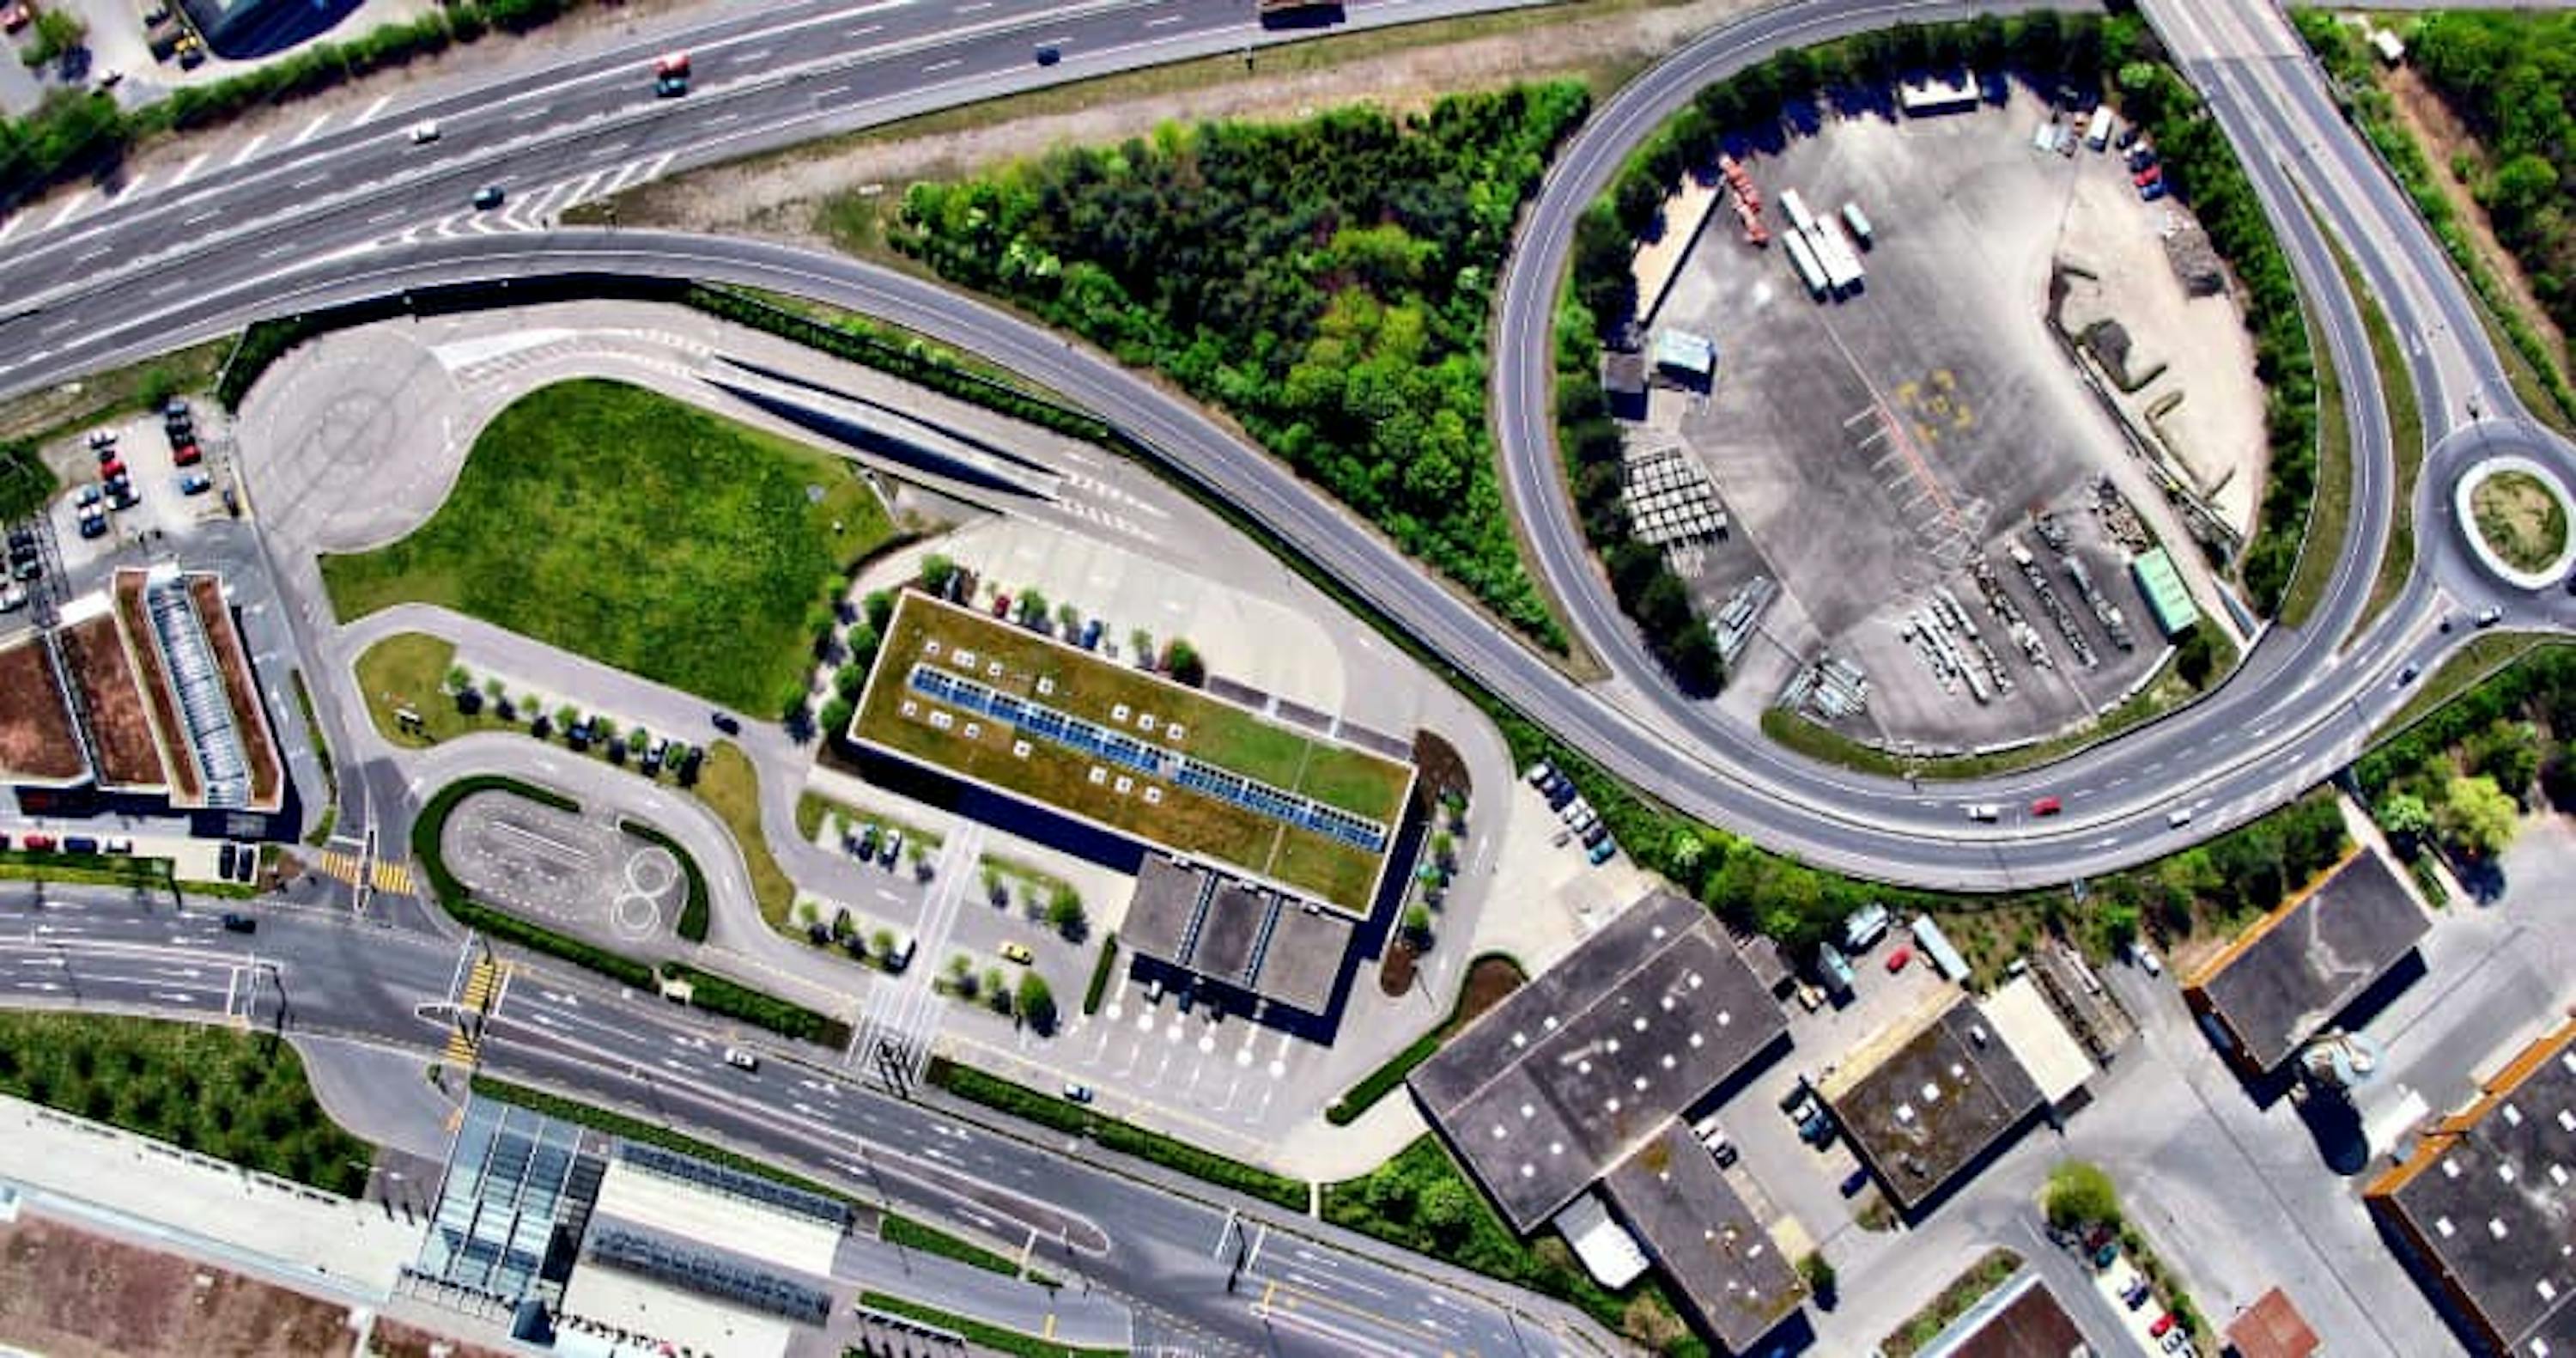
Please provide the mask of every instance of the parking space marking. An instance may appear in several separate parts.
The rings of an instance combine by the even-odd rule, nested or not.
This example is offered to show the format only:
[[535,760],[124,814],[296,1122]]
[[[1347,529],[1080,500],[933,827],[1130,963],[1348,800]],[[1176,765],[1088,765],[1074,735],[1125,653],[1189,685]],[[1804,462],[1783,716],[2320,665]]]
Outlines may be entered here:
[[15,232],[23,220],[23,214],[14,214],[0,221],[0,243],[5,243]]
[[299,147],[309,141],[320,132],[332,115],[326,112],[314,118],[290,143],[290,147]]
[[256,136],[228,163],[229,167],[238,167],[253,157],[262,147],[268,139],[267,133]]
[[84,189],[75,193],[65,204],[63,208],[50,222],[47,229],[58,229],[81,209],[86,206],[90,195],[88,190]]
[[373,120],[386,106],[390,101],[392,95],[384,95],[373,102],[353,120],[355,125],[363,125]]
[[184,184],[208,158],[208,153],[201,153],[184,163],[174,176],[170,186],[174,189]]

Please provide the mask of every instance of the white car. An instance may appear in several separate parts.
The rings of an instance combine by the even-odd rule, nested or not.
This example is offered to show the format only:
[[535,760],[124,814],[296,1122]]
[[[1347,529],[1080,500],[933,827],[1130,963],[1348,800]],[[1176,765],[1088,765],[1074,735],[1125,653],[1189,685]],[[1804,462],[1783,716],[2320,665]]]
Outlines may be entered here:
[[2127,946],[2127,951],[2132,962],[2151,976],[2160,976],[2163,971],[2161,961],[2153,951],[2141,941],[2131,940]]
[[759,1064],[758,1056],[748,1051],[737,1047],[727,1047],[724,1053],[724,1060],[730,1066],[746,1071],[757,1071]]
[[437,141],[441,135],[441,129],[435,120],[424,120],[412,125],[409,130],[409,139],[412,144],[419,145]]

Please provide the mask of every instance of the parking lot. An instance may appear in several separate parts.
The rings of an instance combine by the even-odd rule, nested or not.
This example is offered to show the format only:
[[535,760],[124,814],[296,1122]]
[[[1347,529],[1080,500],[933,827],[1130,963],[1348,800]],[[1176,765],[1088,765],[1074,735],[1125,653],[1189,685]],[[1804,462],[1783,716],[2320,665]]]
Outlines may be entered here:
[[[2046,323],[2053,263],[2070,245],[2156,252],[2163,204],[2139,203],[2118,156],[2085,150],[2070,156],[2033,150],[2031,129],[2049,115],[2038,97],[2017,88],[2008,106],[1928,119],[1831,118],[1817,131],[1743,161],[1761,191],[1774,200],[1793,188],[1821,215],[1857,203],[1873,222],[1862,287],[1836,301],[1816,301],[1780,250],[1750,247],[1723,212],[1693,247],[1653,325],[1711,337],[1720,357],[1707,392],[1657,390],[1631,447],[1677,446],[1706,466],[1733,527],[1726,535],[1682,548],[1676,563],[1710,614],[1759,576],[1780,586],[1733,671],[1747,702],[1770,702],[1802,666],[1825,652],[1859,667],[1871,683],[1867,712],[1836,727],[1868,741],[1948,751],[2052,732],[2081,722],[2143,679],[2167,652],[2127,571],[2129,514],[2159,495]],[[1990,691],[1981,700],[1961,673],[1940,674],[1906,633],[1937,613],[1946,588],[1974,626],[1945,629]],[[2062,556],[2074,558],[2122,621],[2129,646],[2097,615]],[[2038,596],[2013,552],[2029,552],[2065,616]],[[2124,509],[2097,513],[2099,485],[2107,475]],[[2062,539],[2044,540],[2035,518],[2053,510]],[[2090,180],[2116,181],[2120,193],[2077,194]],[[1973,575],[1981,562],[1995,579],[1990,592]]]
[[[1073,1019],[1049,1061],[1069,1079],[1093,1086],[1099,1099],[1113,1112],[1123,1102],[1151,1106],[1249,1137],[1265,1126],[1282,1087],[1294,1087],[1326,1053],[1324,1049],[1204,1002],[1185,1004],[1182,995],[1165,989],[1156,996],[1145,983],[1123,979],[1105,998],[1098,1014]],[[1281,1111],[1310,1112],[1292,1099]]]
[[186,536],[198,523],[227,515],[227,495],[232,493],[231,432],[223,416],[206,402],[190,402],[184,424],[159,415],[144,415],[98,427],[76,451],[58,451],[48,459],[63,478],[66,492],[55,501],[50,521],[65,569],[77,572],[131,547],[149,547]]

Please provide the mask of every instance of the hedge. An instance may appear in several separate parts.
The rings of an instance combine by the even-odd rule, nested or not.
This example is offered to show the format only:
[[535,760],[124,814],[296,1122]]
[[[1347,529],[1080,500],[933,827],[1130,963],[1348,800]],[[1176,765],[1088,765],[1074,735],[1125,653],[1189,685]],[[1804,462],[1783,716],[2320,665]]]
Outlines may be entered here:
[[795,1004],[715,974],[676,962],[665,964],[662,970],[666,979],[688,983],[692,991],[690,1003],[698,1008],[744,1021],[788,1037],[838,1049],[847,1047],[855,1035],[847,1022]]
[[483,791],[504,791],[559,810],[578,813],[580,804],[551,790],[499,775],[472,775],[448,784],[431,797],[412,824],[411,849],[441,906],[456,919],[495,938],[539,951],[601,974],[635,989],[656,989],[657,979],[653,966],[566,935],[482,903],[446,868],[440,846],[445,823],[456,805],[466,797]]
[[1096,1014],[1115,973],[1118,947],[1115,931],[1106,934],[1086,990],[1082,1010],[1085,1015]]
[[[1012,1278],[1020,1277],[1021,1270],[1018,1261],[901,1214],[886,1211],[880,1218],[879,1238],[888,1243],[959,1262],[984,1271]],[[1043,1274],[1031,1273],[1030,1280],[1042,1286],[1055,1287],[1059,1283]]]
[[672,854],[679,863],[686,882],[687,894],[676,928],[678,936],[687,942],[702,943],[708,932],[711,910],[708,887],[701,871],[691,855],[669,836],[649,825],[621,818],[618,823],[619,829],[626,834],[663,848]]
[[928,1069],[928,1082],[962,1098],[1067,1134],[1088,1137],[1104,1148],[1136,1157],[1222,1187],[1232,1189],[1296,1211],[1305,1211],[1310,1198],[1307,1183],[1218,1155],[1177,1139],[1101,1115],[1085,1107],[935,1056]]
[[1466,980],[1479,964],[1492,959],[1512,962],[1517,970],[1517,960],[1502,952],[1486,952],[1471,958],[1461,974],[1461,986],[1452,1006],[1440,1023],[1352,1086],[1326,1109],[1326,1120],[1334,1126],[1348,1125],[1405,1082],[1411,1070],[1427,1059],[1453,1035],[1466,999]]
[[863,1290],[858,1299],[858,1306],[900,1316],[952,1331],[975,1346],[1021,1358],[1104,1358],[1122,1353],[1126,1350],[1083,1348],[1055,1342],[880,1292]]

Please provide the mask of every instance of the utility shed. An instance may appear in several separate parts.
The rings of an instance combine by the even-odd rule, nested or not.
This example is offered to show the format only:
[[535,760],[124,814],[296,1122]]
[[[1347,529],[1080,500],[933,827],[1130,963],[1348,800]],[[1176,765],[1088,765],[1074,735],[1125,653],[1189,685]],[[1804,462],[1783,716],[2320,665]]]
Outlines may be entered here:
[[2430,925],[2391,866],[2376,850],[2364,848],[2314,886],[2269,913],[2184,981],[2184,996],[2194,1010],[2214,1020],[2232,1044],[2231,1054],[2248,1072],[2260,1075],[2276,1068],[2413,950]]
[[1655,364],[1658,370],[1704,385],[1712,379],[1716,363],[1716,346],[1711,338],[1675,328],[1657,332],[1654,351]]
[[1973,110],[1978,104],[1978,85],[1972,73],[1958,72],[1944,77],[1927,77],[1904,81],[1900,87],[1900,105],[1909,116],[1921,117]]
[[2165,549],[2159,546],[2134,558],[2131,564],[2131,573],[2159,630],[2167,641],[2174,640],[2197,623],[2199,614],[2187,588]]
[[2311,1358],[2321,1350],[2321,1340],[2282,1290],[2276,1285],[2242,1313],[2225,1330],[2229,1345],[2240,1358]]

